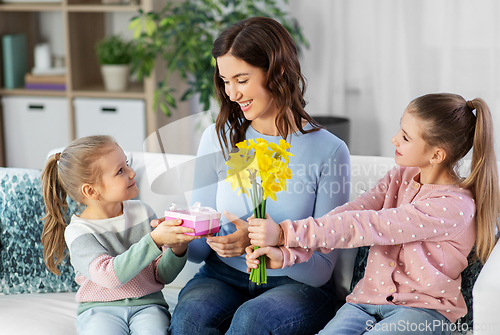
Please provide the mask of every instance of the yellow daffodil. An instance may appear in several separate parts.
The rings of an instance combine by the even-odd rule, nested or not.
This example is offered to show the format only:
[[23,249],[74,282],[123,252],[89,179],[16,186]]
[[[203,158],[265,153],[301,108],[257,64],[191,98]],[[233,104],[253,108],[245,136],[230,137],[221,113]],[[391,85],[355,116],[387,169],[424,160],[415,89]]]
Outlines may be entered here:
[[256,155],[256,161],[257,159],[259,173],[261,177],[261,180],[267,179],[269,175],[278,171],[278,168],[275,167],[275,163],[276,159],[272,158],[271,156],[265,155]]
[[249,139],[251,140],[248,140],[248,144],[246,140],[244,141],[242,141],[236,144],[236,147],[240,149],[248,149],[249,151],[253,149],[256,145],[256,143],[253,139]]
[[264,191],[263,198],[263,199],[267,199],[269,197],[275,201],[276,201],[276,193],[280,192],[282,189],[281,184],[277,183],[274,175],[270,175],[267,179],[262,181],[262,187]]
[[248,170],[239,171],[235,169],[228,169],[227,174],[226,181],[230,182],[232,190],[235,191],[239,188],[238,195],[242,194],[246,194],[248,195],[251,188],[250,174]]
[[292,177],[292,173],[290,169],[285,162],[280,161],[276,161],[275,164],[277,171],[275,174],[276,178],[284,191],[288,190],[287,189],[286,184],[287,186],[287,180],[290,180]]
[[281,138],[279,144],[273,143],[269,143],[269,147],[275,152],[275,158],[283,158],[286,163],[289,163],[289,156],[295,156],[286,150],[290,149],[290,144],[286,141],[282,139]]
[[256,140],[257,142],[254,148],[256,157],[257,156],[261,156],[265,155],[267,156],[271,156],[273,155],[273,151],[268,149],[268,142],[260,138],[259,138]]
[[[266,218],[266,201],[268,197],[276,202],[276,193],[286,190],[288,180],[292,179],[292,171],[288,168],[289,158],[292,154],[287,151],[291,145],[281,138],[279,144],[273,143],[269,143],[260,137],[254,140],[242,141],[236,144],[237,151],[230,154],[230,158],[226,163],[228,167],[226,181],[231,182],[231,188],[235,191],[239,188],[238,195],[245,194],[251,198],[254,208],[254,214],[255,218]],[[265,256],[261,256],[258,269],[252,269],[250,279],[259,285],[267,282],[267,276],[265,266]]]

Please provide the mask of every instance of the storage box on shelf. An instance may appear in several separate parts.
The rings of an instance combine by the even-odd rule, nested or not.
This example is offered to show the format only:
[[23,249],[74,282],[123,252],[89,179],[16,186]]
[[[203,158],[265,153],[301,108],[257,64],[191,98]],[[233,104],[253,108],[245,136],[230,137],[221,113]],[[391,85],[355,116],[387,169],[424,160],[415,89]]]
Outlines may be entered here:
[[[62,25],[65,55],[66,81],[62,90],[27,89],[23,87],[19,87],[12,89],[6,89],[3,80],[3,69],[0,65],[0,97],[7,96],[15,96],[66,97],[66,109],[67,115],[65,123],[59,123],[59,129],[69,130],[71,139],[76,138],[75,108],[74,104],[75,98],[134,99],[139,99],[143,101],[145,114],[144,119],[146,135],[158,130],[158,116],[152,109],[155,84],[155,74],[139,83],[134,83],[124,92],[109,92],[105,90],[95,52],[95,44],[107,34],[110,22],[116,13],[128,13],[133,16],[139,9],[147,12],[162,4],[163,0],[146,0],[136,1],[126,4],[105,4],[98,0],[62,0],[58,2],[5,3],[0,1],[0,35],[25,33],[27,42],[27,68],[31,70],[34,66],[34,55],[33,51],[36,44],[42,42],[39,23],[40,14],[46,12],[53,12],[62,16]],[[5,135],[0,137],[0,166],[6,166],[4,149]],[[44,142],[46,138],[31,138],[31,141]],[[128,29],[125,23],[118,28],[124,32]],[[148,147],[152,152],[158,149],[154,147]],[[0,106],[0,116],[2,111]]]
[[145,115],[145,105],[143,100],[133,99],[103,99],[81,98],[74,98],[76,133],[77,138],[91,135],[104,134],[113,136],[121,147],[128,151],[139,151],[143,150],[143,145],[146,138]]
[[69,117],[67,99],[62,97],[39,97],[17,96],[4,96],[0,99],[2,104],[6,155],[6,166],[41,169],[45,161],[47,152],[52,148],[65,146],[71,140],[71,136],[68,125],[69,123]]

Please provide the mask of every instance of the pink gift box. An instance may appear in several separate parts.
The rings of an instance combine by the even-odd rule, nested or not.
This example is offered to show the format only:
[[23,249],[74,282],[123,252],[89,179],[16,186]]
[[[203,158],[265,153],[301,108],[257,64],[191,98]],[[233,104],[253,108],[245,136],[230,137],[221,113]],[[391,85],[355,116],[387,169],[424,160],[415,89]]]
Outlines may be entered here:
[[211,234],[215,233],[219,231],[220,220],[221,214],[219,213],[201,209],[200,211],[194,211],[178,209],[174,209],[165,211],[165,220],[180,219],[184,220],[181,226],[192,228],[196,229],[194,233],[185,233],[185,234],[193,236]]

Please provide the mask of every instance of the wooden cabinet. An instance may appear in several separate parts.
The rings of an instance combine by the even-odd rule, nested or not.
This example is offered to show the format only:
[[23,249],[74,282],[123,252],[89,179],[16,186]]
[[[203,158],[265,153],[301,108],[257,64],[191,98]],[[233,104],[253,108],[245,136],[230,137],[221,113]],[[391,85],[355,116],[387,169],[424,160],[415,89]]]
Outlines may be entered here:
[[[52,12],[59,13],[62,17],[62,25],[64,40],[66,75],[66,91],[31,90],[20,88],[6,90],[3,86],[2,66],[0,66],[0,96],[32,96],[67,97],[69,116],[69,124],[61,124],[61,127],[69,127],[71,136],[75,138],[74,98],[143,99],[146,107],[146,135],[151,134],[158,129],[158,115],[152,108],[155,85],[155,74],[139,83],[132,85],[124,92],[109,92],[105,91],[95,51],[95,44],[106,35],[106,20],[107,14],[120,12],[135,13],[140,9],[147,12],[160,5],[162,1],[152,0],[142,0],[135,4],[112,5],[108,4],[102,4],[100,0],[62,0],[56,3],[49,2],[45,3],[40,2],[32,3],[0,3],[0,36],[6,34],[25,33],[27,37],[28,57],[28,70],[34,66],[34,58],[33,54],[34,46],[41,41],[39,34],[39,16],[41,12]],[[0,148],[0,166],[5,166],[4,157],[4,146],[2,141]],[[149,148],[149,142],[147,148],[154,152],[156,148]],[[123,32],[128,29],[124,25]],[[1,132],[0,140],[4,138]]]

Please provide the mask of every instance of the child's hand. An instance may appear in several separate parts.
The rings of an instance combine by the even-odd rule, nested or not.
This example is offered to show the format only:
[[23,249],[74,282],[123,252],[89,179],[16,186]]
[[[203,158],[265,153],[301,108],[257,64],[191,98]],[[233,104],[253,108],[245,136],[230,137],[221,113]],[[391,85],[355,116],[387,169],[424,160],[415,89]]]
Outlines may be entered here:
[[165,217],[162,218],[156,219],[155,219],[150,222],[150,226],[154,228],[156,228],[161,222],[165,221]]
[[274,246],[278,245],[281,229],[279,225],[275,223],[269,214],[266,214],[266,219],[261,219],[249,218],[249,228],[248,228],[251,244],[259,247]]
[[[186,244],[190,242],[195,239],[199,239],[201,236],[190,236],[183,233],[193,233],[195,229],[181,226],[183,220],[171,220],[165,221],[164,218],[159,220],[158,219],[159,223],[151,233],[151,237],[160,249],[162,246],[171,247],[178,247]],[[157,220],[153,220],[150,225],[153,225],[153,221]]]
[[185,256],[184,255],[187,250],[188,246],[187,244],[181,244],[183,245],[175,246],[177,247],[172,246],[171,249],[174,254],[179,257]]
[[283,267],[284,258],[282,252],[280,248],[274,247],[265,247],[254,250],[254,246],[248,246],[246,249],[247,256],[246,254],[247,273],[252,269],[257,269],[259,262],[258,257],[262,255],[266,255],[266,268],[271,269],[279,269]]

